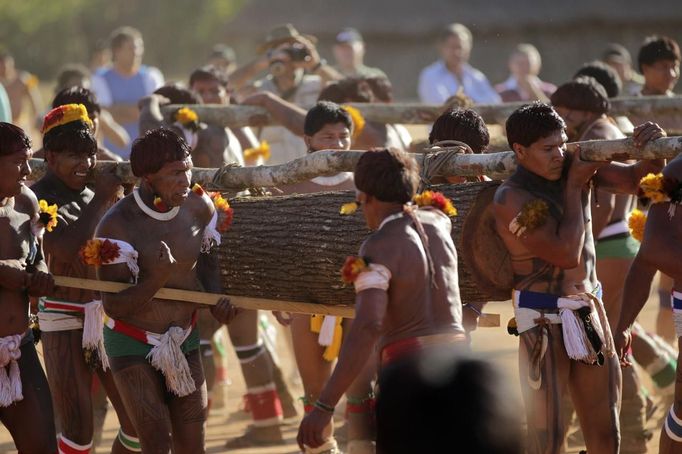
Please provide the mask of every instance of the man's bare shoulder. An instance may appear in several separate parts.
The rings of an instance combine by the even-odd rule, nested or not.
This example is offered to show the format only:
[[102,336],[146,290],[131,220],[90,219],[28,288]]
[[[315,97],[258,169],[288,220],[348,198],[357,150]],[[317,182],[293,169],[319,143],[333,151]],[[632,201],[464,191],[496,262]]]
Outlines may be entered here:
[[618,128],[618,127],[607,118],[600,118],[595,120],[589,128],[588,132],[580,138],[581,141],[594,140],[612,140],[624,138],[625,136]]
[[207,193],[203,195],[198,195],[192,191],[189,196],[185,203],[188,204],[188,208],[192,210],[196,210],[199,217],[207,224],[209,223],[215,211],[215,208]]
[[15,197],[16,204],[15,206],[16,210],[27,214],[32,217],[37,213],[39,209],[38,200],[36,195],[29,187],[23,186],[21,190],[20,194]]
[[677,156],[668,163],[662,171],[663,175],[666,177],[674,179],[682,183],[682,154]]
[[502,208],[517,208],[533,198],[531,193],[510,181],[505,181],[496,190],[493,201],[496,211],[498,207]]
[[95,236],[100,237],[119,239],[125,240],[130,237],[130,232],[135,230],[130,227],[136,216],[134,211],[137,207],[132,195],[131,193],[117,202],[105,213],[96,229]]

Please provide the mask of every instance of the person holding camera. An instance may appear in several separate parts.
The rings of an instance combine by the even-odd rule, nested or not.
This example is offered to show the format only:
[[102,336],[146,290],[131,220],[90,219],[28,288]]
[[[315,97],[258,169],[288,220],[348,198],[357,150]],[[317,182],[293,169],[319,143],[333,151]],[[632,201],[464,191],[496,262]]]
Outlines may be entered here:
[[[301,130],[304,113],[316,104],[319,94],[328,82],[344,78],[325,61],[321,58],[315,46],[316,37],[300,34],[292,24],[285,24],[273,28],[268,34],[265,41],[258,49],[262,56],[236,71],[230,79],[237,89],[244,87],[240,92],[243,100],[244,95],[251,95],[244,99],[245,103],[261,105],[267,109],[278,111],[277,107],[287,107],[288,112],[293,105],[303,109],[297,117],[296,125],[270,126],[262,128],[258,133],[259,139],[269,142],[272,153],[268,164],[272,165],[284,163],[305,155],[306,147],[300,134],[291,131]],[[266,69],[268,73],[265,77],[253,83],[251,87],[247,87],[247,81],[261,71]],[[277,112],[271,112],[275,118],[280,118]]]

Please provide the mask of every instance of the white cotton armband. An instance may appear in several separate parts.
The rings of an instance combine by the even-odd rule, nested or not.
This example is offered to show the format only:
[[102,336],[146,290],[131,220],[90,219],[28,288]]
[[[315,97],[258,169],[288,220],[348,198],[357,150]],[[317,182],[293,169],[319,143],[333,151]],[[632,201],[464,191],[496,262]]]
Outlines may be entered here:
[[380,264],[370,263],[368,266],[368,270],[360,273],[354,282],[356,294],[367,289],[378,289],[386,291],[389,288],[390,280],[392,276],[390,270],[385,266]]

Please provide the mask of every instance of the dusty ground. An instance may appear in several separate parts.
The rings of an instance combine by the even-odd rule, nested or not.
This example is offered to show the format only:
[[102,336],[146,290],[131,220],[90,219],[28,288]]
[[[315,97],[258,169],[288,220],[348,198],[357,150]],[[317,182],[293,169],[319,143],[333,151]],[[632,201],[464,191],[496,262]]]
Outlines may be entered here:
[[[228,388],[228,398],[225,409],[212,412],[208,422],[206,444],[208,453],[222,453],[227,451],[223,448],[226,439],[241,435],[249,424],[248,416],[238,410],[245,387],[238,369],[236,358],[230,353],[229,361],[232,383]],[[504,326],[499,328],[484,328],[474,333],[473,347],[479,353],[499,366],[513,383],[518,383],[518,368],[516,362],[517,341],[508,335]],[[236,454],[281,454],[298,452],[295,441],[297,425],[283,427],[286,445],[270,448],[256,448],[231,451]],[[112,409],[107,417],[103,439],[98,452],[107,452],[118,427],[115,415]],[[496,303],[488,306],[487,312],[500,312],[503,326],[511,316],[510,303]],[[14,446],[5,428],[0,426],[0,453],[15,453]],[[649,303],[640,318],[647,329],[653,328],[656,311],[656,305]],[[281,342],[280,353],[287,377],[293,366],[291,356]],[[650,448],[650,452],[656,452],[658,443],[658,430],[651,424],[656,434]],[[301,395],[300,387],[293,386],[294,394]],[[657,416],[663,415],[661,409]],[[577,452],[576,448],[569,452]]]

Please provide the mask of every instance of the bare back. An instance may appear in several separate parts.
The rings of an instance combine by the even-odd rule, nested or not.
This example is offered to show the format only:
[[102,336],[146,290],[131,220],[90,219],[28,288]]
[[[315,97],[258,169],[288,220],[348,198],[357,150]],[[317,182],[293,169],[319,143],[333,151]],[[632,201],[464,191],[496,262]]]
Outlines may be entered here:
[[367,239],[361,248],[360,254],[367,257],[373,263],[379,263],[388,267],[392,274],[389,290],[389,302],[383,326],[383,333],[379,347],[402,338],[452,332],[463,333],[462,320],[462,307],[459,293],[457,267],[457,253],[451,237],[451,221],[439,211],[431,209],[419,209],[416,213],[423,226],[429,241],[429,248],[435,268],[434,283],[432,284],[425,248],[412,220],[406,215],[386,223],[382,228]]

